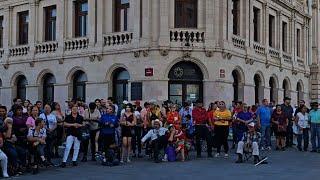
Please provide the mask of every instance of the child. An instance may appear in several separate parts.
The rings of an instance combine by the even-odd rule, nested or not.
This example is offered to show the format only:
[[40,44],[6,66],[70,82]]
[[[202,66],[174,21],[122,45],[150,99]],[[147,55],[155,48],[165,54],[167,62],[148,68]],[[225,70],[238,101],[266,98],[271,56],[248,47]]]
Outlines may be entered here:
[[184,128],[185,126],[185,133],[188,139],[192,139],[194,134],[194,129],[193,122],[191,120],[191,116],[192,115],[188,114],[184,117],[186,118],[186,122],[183,124],[182,125]]

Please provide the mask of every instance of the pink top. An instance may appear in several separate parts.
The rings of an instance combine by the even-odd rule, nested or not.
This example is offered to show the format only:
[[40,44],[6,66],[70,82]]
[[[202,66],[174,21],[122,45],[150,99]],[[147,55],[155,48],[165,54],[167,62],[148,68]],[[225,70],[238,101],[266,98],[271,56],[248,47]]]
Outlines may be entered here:
[[35,127],[35,119],[31,116],[30,116],[27,118],[26,125],[30,125],[31,127]]

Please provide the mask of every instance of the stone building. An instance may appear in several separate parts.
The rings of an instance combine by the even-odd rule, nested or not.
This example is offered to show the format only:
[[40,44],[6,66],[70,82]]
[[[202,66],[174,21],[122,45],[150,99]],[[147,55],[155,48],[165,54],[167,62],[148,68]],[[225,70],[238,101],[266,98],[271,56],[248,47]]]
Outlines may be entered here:
[[291,97],[294,105],[300,99],[310,100],[310,66],[312,62],[312,20],[311,1],[301,0],[0,0],[0,103],[10,106],[12,98],[19,97],[23,99],[64,102],[64,100],[75,97],[82,97],[88,102],[98,98],[113,96],[120,102],[124,99],[145,101],[153,99],[162,100],[170,99],[178,103],[203,99],[206,104],[215,100],[224,100],[229,104],[234,100],[241,100],[251,104],[259,102],[264,98],[270,99],[280,103],[285,95]]

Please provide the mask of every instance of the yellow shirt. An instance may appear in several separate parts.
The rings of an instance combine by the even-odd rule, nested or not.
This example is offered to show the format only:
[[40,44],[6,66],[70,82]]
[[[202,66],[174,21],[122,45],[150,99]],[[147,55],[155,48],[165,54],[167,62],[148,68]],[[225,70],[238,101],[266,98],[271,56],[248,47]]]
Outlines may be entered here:
[[[227,120],[231,119],[231,115],[232,116],[230,111],[226,109],[227,110],[222,111],[218,110],[214,112],[214,115],[215,119],[227,119]],[[229,121],[224,121],[224,122],[216,120],[214,124],[214,125],[221,126],[229,126]]]

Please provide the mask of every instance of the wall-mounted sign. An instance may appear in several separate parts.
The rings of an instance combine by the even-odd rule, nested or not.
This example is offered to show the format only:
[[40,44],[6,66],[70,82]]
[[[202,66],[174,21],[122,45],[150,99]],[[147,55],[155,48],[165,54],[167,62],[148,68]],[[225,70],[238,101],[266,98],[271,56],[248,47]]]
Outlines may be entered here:
[[220,78],[225,78],[225,69],[221,69],[219,70],[220,76]]
[[145,76],[147,76],[148,77],[153,76],[154,72],[153,73],[153,68],[149,67],[147,68],[145,68]]

